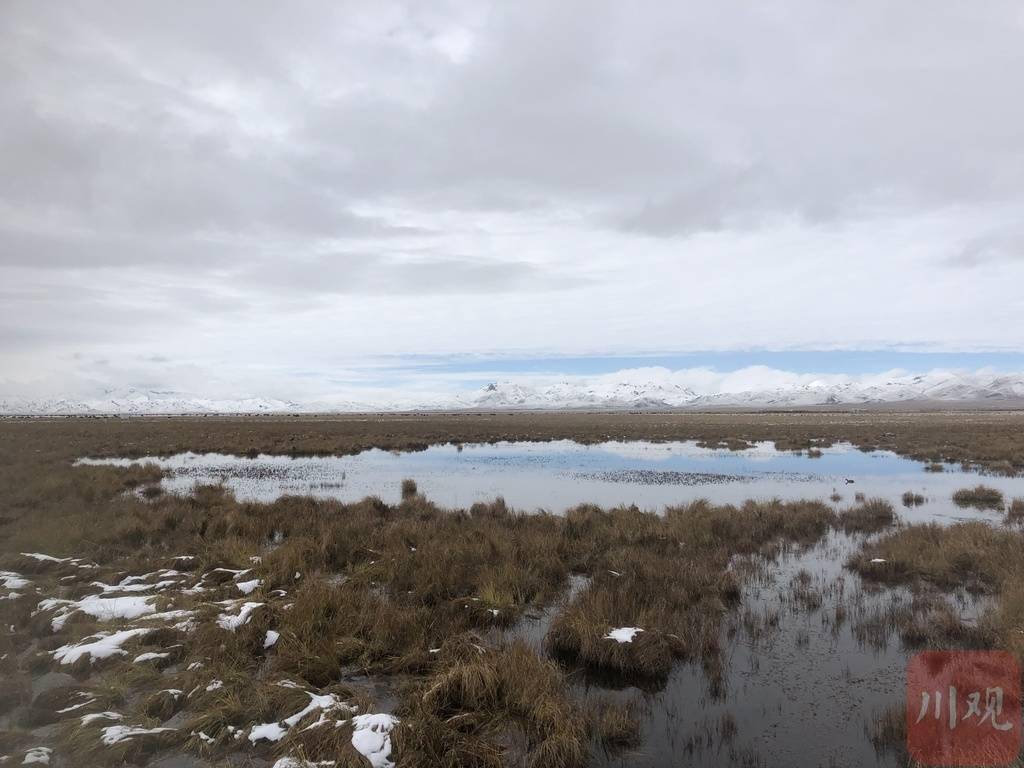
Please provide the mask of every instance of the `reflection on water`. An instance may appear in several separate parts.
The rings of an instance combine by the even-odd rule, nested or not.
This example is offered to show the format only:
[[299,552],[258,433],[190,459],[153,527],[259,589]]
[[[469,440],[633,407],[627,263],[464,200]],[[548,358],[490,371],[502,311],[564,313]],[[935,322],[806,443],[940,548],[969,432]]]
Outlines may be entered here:
[[[903,703],[904,670],[910,651],[902,647],[892,628],[870,623],[896,601],[909,599],[905,588],[871,590],[842,566],[864,539],[835,531],[807,550],[786,552],[747,583],[740,608],[728,613],[722,629],[724,684],[714,685],[699,664],[677,664],[666,682],[652,690],[570,669],[569,678],[578,697],[630,701],[637,704],[644,733],[641,748],[617,755],[597,754],[597,765],[652,768],[665,765],[724,766],[897,766],[896,754],[876,752],[867,733],[872,719]],[[847,444],[823,449],[820,458],[777,451],[767,442],[742,451],[707,449],[690,442],[581,444],[561,441],[434,447],[410,454],[370,450],[354,456],[328,457],[239,456],[186,454],[135,461],[156,463],[168,473],[162,482],[166,490],[184,494],[200,483],[225,483],[240,499],[269,501],[287,493],[354,501],[373,494],[397,503],[402,478],[415,478],[421,492],[441,506],[460,507],[502,495],[514,509],[562,511],[585,501],[607,506],[633,504],[652,510],[705,497],[717,503],[739,503],[749,498],[824,499],[841,494],[841,504],[853,504],[857,493],[889,499],[905,521],[949,521],[962,518],[1001,519],[1001,512],[957,508],[950,499],[954,490],[979,483],[980,475],[949,466],[944,473],[925,472],[923,464],[885,452],[862,452]],[[562,601],[527,614],[506,634],[539,648],[558,609],[588,585],[586,577],[574,576]],[[984,483],[1000,489],[1007,497],[1024,496],[1024,478],[983,477]],[[961,595],[960,616],[977,617],[981,605]],[[818,597],[802,602],[794,597],[795,578]],[[907,490],[924,497],[923,503],[903,506],[900,499]],[[130,459],[83,460],[79,463],[129,465]]]
[[[655,510],[703,497],[718,503],[739,503],[749,498],[826,499],[836,493],[852,504],[856,492],[884,497],[900,508],[902,495],[909,490],[925,497],[922,505],[901,511],[905,520],[957,519],[979,514],[958,509],[950,500],[953,490],[979,482],[979,475],[950,465],[944,473],[924,472],[924,464],[886,452],[863,452],[847,444],[822,449],[818,458],[776,450],[770,442],[739,451],[702,448],[691,442],[609,442],[585,446],[571,441],[432,446],[424,451],[400,453],[372,449],[353,456],[296,457],[262,455],[252,458],[230,455],[185,453],[163,458],[80,460],[82,464],[158,463],[169,475],[162,481],[166,491],[186,493],[199,483],[224,483],[242,500],[270,501],[284,494],[306,494],[352,502],[373,494],[390,503],[398,502],[402,478],[415,478],[421,493],[443,507],[461,507],[502,496],[513,509],[561,511],[585,501],[605,506],[634,505]],[[984,482],[1000,489],[1008,496],[1024,496],[1024,478],[985,477]]]

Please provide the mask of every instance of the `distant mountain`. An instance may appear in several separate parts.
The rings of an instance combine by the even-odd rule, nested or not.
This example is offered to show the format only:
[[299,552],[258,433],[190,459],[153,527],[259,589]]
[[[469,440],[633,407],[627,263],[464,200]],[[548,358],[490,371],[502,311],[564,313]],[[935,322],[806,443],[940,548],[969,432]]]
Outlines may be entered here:
[[215,413],[242,414],[464,409],[631,409],[642,408],[789,407],[923,402],[992,403],[1024,399],[1024,374],[971,374],[931,373],[879,381],[830,383],[821,381],[791,387],[701,394],[666,379],[635,380],[636,373],[620,381],[610,374],[591,381],[568,381],[539,385],[516,382],[494,382],[475,392],[438,396],[390,398],[370,400],[291,401],[269,398],[212,399],[181,392],[137,389],[109,390],[93,398],[0,398],[0,414],[50,416],[120,414],[192,414]]

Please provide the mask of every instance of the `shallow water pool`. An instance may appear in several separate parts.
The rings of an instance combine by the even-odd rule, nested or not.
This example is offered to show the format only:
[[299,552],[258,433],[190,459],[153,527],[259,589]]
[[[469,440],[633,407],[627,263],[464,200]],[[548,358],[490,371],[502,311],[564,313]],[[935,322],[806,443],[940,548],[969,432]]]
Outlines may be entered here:
[[739,503],[749,498],[826,499],[837,493],[851,503],[856,493],[884,497],[899,507],[902,494],[911,490],[926,497],[922,505],[903,509],[903,517],[909,521],[998,515],[959,508],[950,499],[955,490],[981,482],[1000,489],[1007,497],[1024,496],[1024,478],[986,477],[950,464],[943,473],[924,472],[924,464],[884,451],[865,452],[846,444],[821,449],[821,457],[776,450],[772,443],[760,443],[741,451],[699,447],[695,442],[609,442],[587,445],[567,441],[457,445],[437,445],[418,452],[391,452],[374,449],[350,456],[294,457],[275,455],[243,456],[189,453],[137,459],[80,459],[79,464],[131,465],[154,462],[168,474],[162,481],[165,491],[188,494],[197,484],[225,484],[240,500],[271,501],[288,493],[353,502],[373,494],[390,503],[398,502],[403,478],[415,479],[420,492],[443,507],[464,507],[501,496],[515,509],[560,512],[585,501],[607,506],[636,504],[642,508],[658,510],[704,497],[716,503]]

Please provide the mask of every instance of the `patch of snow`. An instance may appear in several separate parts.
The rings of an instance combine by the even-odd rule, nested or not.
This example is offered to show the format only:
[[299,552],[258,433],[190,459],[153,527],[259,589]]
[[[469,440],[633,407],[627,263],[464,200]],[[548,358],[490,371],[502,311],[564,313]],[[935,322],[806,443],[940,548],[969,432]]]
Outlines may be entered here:
[[135,657],[133,663],[137,663],[168,658],[171,654],[168,652],[145,652]]
[[71,558],[59,558],[45,554],[39,553],[28,553],[22,552],[21,555],[23,556],[32,558],[42,562],[49,562],[60,563],[71,562]]
[[276,645],[280,637],[280,633],[274,630],[268,630],[266,633],[263,645],[264,649],[268,649]]
[[31,582],[15,572],[5,571],[0,571],[0,585],[8,589],[13,590],[22,589],[31,584]]
[[870,562],[874,564],[878,564],[887,562],[885,559],[881,558],[872,558]]
[[57,710],[56,711],[57,714],[64,714],[90,705],[96,702],[95,698],[90,697],[88,693],[82,692],[78,692],[76,695],[81,698],[85,698],[85,701]]
[[267,723],[254,726],[250,731],[248,739],[254,744],[259,740],[278,741],[284,736],[288,729],[292,728],[308,715],[317,710],[325,712],[343,708],[348,713],[352,712],[352,708],[340,701],[336,695],[332,694],[321,695],[307,692],[310,702],[303,709],[279,722]]
[[247,595],[254,591],[262,582],[258,579],[254,579],[254,580],[242,582],[237,582],[236,585],[239,590],[242,594]]
[[237,615],[233,615],[225,613],[220,615],[217,620],[217,624],[222,628],[233,632],[245,624],[250,620],[252,614],[257,608],[262,607],[265,603],[255,602],[245,602]]
[[634,627],[624,627],[614,629],[604,636],[604,639],[609,639],[621,643],[631,643],[637,634],[644,631],[642,628]]
[[153,598],[133,596],[106,598],[98,596],[88,596],[76,601],[64,600],[55,598],[45,599],[38,604],[36,612],[58,609],[51,623],[53,631],[57,632],[62,628],[69,617],[76,611],[81,611],[101,621],[109,621],[115,619],[134,619],[156,611],[152,603]]
[[273,764],[272,768],[331,768],[336,765],[336,762],[331,760],[319,761],[314,761],[302,760],[288,756],[280,758]]
[[104,745],[111,746],[120,742],[134,737],[155,734],[175,730],[174,728],[160,727],[148,729],[137,726],[133,726],[117,725],[118,726],[110,726],[102,729],[101,741]]
[[127,579],[116,585],[111,585],[100,582],[92,582],[91,586],[99,587],[103,593],[122,592],[134,592],[159,591],[167,587],[175,585],[178,581],[172,579],[151,583],[140,582]]
[[219,679],[214,679],[206,686],[205,691],[210,692],[221,689],[223,686],[223,681]]
[[127,655],[121,646],[129,640],[150,633],[150,629],[141,628],[124,630],[111,633],[99,633],[90,636],[76,644],[65,645],[52,652],[53,657],[61,664],[73,664],[84,656],[90,656],[92,661],[103,659],[116,655]]
[[47,747],[40,746],[29,749],[26,753],[23,760],[22,765],[29,765],[34,764],[49,765],[52,749]]
[[373,768],[394,768],[394,763],[390,760],[391,746],[390,733],[399,722],[397,718],[389,714],[364,714],[354,716],[351,721],[353,728],[351,743],[358,752],[368,759]]
[[81,723],[83,726],[99,720],[109,720],[118,721],[123,720],[123,715],[119,713],[110,711],[88,714],[81,717]]

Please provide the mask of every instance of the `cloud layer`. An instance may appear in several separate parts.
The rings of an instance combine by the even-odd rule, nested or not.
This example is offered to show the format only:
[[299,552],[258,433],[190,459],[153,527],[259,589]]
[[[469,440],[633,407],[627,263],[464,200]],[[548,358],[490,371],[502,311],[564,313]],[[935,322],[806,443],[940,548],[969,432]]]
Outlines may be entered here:
[[1010,0],[895,5],[881,0],[825,6],[809,0],[753,7],[743,2],[662,4],[636,8],[614,3],[328,3],[44,4],[15,0],[0,10],[0,357],[4,390],[30,390],[40,382],[71,391],[107,366],[129,385],[287,390],[349,379],[381,355],[568,354],[766,348],[1024,349],[1024,99],[1024,10]]

